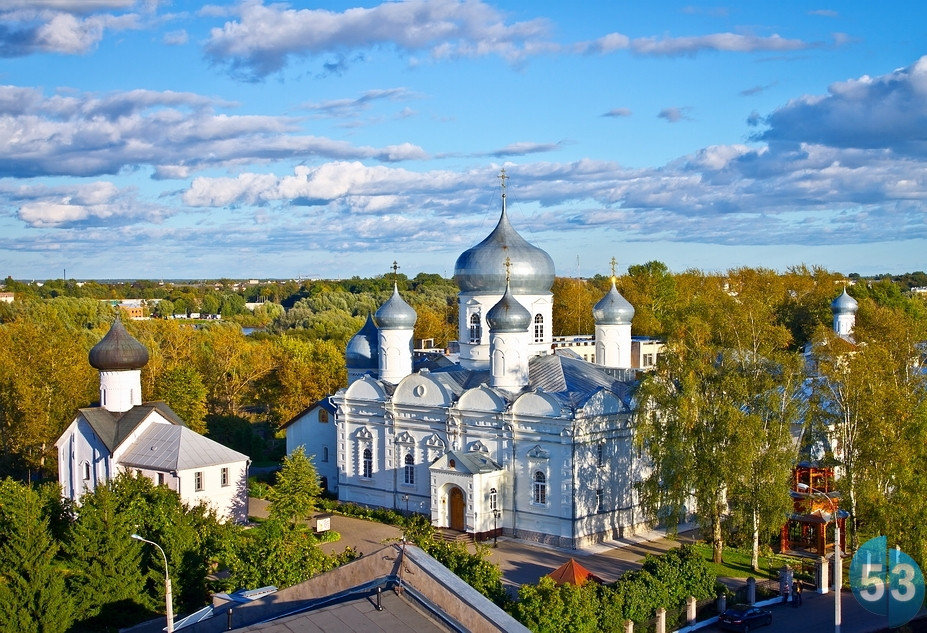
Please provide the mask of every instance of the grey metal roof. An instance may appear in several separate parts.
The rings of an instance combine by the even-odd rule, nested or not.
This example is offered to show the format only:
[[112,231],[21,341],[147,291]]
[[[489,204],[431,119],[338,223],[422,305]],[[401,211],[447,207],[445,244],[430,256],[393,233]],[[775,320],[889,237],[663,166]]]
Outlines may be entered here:
[[[490,458],[487,454],[477,451],[466,452],[460,451],[448,451],[434,462],[431,468],[445,470],[451,470],[468,474],[475,474],[491,472],[501,470],[502,466]],[[449,467],[452,459],[454,463],[454,468]]]
[[[616,375],[614,370],[590,363],[571,353],[561,354],[558,350],[557,354],[535,357],[529,360],[529,384],[524,390],[540,389],[556,398],[567,407],[576,408],[582,407],[587,400],[600,390],[604,389],[612,392],[630,409],[636,382]],[[461,386],[454,392],[458,397],[465,390],[477,387],[481,384],[490,384],[490,375],[488,370],[473,371],[465,369],[458,364],[450,368],[437,368],[432,370],[433,377],[444,376]],[[518,393],[508,392],[510,401],[514,400]]]
[[618,292],[613,277],[611,288],[607,294],[593,307],[593,314],[596,324],[603,325],[630,324],[635,312],[633,306]]
[[503,208],[497,226],[483,241],[461,254],[456,261],[454,278],[462,292],[504,293],[506,285],[506,258],[511,262],[510,285],[515,294],[541,294],[549,292],[554,280],[555,272],[553,261],[545,251],[527,242],[510,224],[505,209],[505,199],[503,195]]
[[149,352],[141,343],[128,333],[118,315],[107,333],[90,351],[88,355],[89,365],[101,371],[137,370],[145,366],[149,359]]
[[357,370],[377,370],[379,366],[379,356],[378,331],[372,315],[368,313],[367,319],[364,325],[350,340],[347,345],[345,355],[347,368]]
[[121,458],[120,463],[129,466],[154,470],[175,471],[235,463],[249,459],[247,456],[222,445],[183,426],[159,423],[150,425]]
[[84,408],[78,409],[100,439],[111,453],[117,449],[122,443],[152,412],[156,411],[163,417],[176,425],[185,426],[184,422],[175,414],[165,402],[155,401],[133,407],[126,412],[118,413],[111,412],[102,407]]
[[831,309],[834,314],[855,314],[858,310],[858,302],[851,296],[847,292],[845,287],[843,293],[834,300],[831,304]]
[[512,295],[509,283],[507,283],[504,295],[487,313],[486,319],[491,332],[509,333],[526,332],[531,321],[531,313],[520,303]]
[[415,323],[417,319],[417,315],[413,308],[399,295],[398,288],[394,282],[394,288],[392,296],[377,310],[374,316],[374,321],[377,327],[381,329],[391,330],[396,329],[413,329]]

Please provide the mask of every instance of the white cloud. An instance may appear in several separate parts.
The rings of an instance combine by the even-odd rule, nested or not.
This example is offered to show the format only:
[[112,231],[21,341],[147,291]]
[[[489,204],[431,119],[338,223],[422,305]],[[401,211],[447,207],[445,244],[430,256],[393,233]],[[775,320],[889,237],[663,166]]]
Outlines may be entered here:
[[791,51],[806,49],[813,45],[798,39],[786,39],[777,34],[766,36],[745,35],[733,33],[718,33],[709,35],[658,38],[654,37],[636,38],[630,42],[631,50],[641,55],[662,56],[692,55],[705,51],[746,52]]
[[134,188],[120,189],[110,182],[97,181],[83,184],[50,187],[42,185],[11,188],[0,188],[0,196],[8,200],[10,205],[18,207],[17,217],[26,224],[34,228],[54,228],[71,225],[91,225],[104,222],[109,226],[130,221],[145,220],[151,222],[158,222],[175,212],[165,207],[149,204],[139,199]]
[[875,78],[866,76],[835,83],[828,87],[828,95],[811,95],[792,100],[768,116],[765,121],[769,129],[758,135],[758,139],[773,142],[806,142],[846,148],[884,148],[900,154],[927,156],[927,55],[910,66]]
[[246,78],[255,79],[283,69],[290,57],[366,50],[387,43],[406,53],[426,52],[435,58],[499,55],[513,61],[523,57],[528,44],[547,35],[549,24],[542,19],[506,24],[500,11],[480,1],[435,0],[431,2],[388,2],[369,8],[352,8],[340,13],[319,9],[291,9],[284,5],[266,5],[252,2],[241,5],[239,18],[211,31],[205,53],[215,62],[229,65],[233,72]]
[[92,176],[117,173],[126,168],[151,166],[159,178],[182,177],[209,167],[234,165],[242,161],[268,161],[317,157],[332,159],[368,159],[392,162],[428,158],[422,147],[407,142],[383,147],[355,146],[350,143],[302,133],[299,121],[290,117],[236,116],[215,112],[215,108],[228,107],[232,104],[189,93],[136,90],[99,97],[91,94],[44,97],[40,90],[0,85],[0,139],[5,150],[0,157],[0,176],[26,177],[48,175]]

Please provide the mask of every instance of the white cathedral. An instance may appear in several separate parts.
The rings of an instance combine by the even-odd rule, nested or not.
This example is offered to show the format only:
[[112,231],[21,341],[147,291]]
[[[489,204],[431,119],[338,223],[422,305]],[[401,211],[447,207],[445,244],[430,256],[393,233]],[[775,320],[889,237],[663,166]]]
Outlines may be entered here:
[[459,359],[440,355],[415,360],[412,342],[416,314],[396,290],[346,346],[348,386],[305,411],[287,425],[288,452],[301,445],[312,455],[327,487],[343,501],[431,514],[432,524],[486,538],[498,534],[575,549],[630,533],[649,522],[639,507],[635,484],[643,475],[644,462],[633,447],[635,371],[631,369],[631,320],[635,310],[614,287],[595,305],[595,363],[587,362],[572,352],[554,349],[552,335],[552,288],[555,272],[550,256],[521,237],[508,221],[503,187],[501,216],[496,227],[484,240],[458,257],[454,277],[459,287]]

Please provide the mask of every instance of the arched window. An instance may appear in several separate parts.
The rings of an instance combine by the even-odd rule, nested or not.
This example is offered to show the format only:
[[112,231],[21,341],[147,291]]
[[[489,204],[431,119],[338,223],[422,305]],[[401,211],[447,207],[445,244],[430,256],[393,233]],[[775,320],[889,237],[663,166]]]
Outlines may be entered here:
[[495,513],[498,509],[498,496],[496,488],[491,488],[489,494],[489,507],[491,512]]
[[318,416],[318,421],[321,423],[329,423],[329,412],[324,409],[320,409]]
[[365,478],[372,478],[372,467],[373,463],[372,456],[372,452],[369,448],[365,448],[363,452],[362,475]]
[[542,314],[537,314],[534,319],[534,340],[536,343],[543,342],[544,336],[544,320]]
[[470,316],[469,325],[469,342],[472,344],[480,344],[482,336],[480,318],[479,313],[475,313]]
[[410,453],[405,455],[404,464],[404,483],[410,485],[414,485],[415,481],[415,468],[413,455]]
[[533,502],[536,504],[547,504],[546,493],[546,475],[541,471],[537,471],[534,476],[533,491]]
[[596,463],[597,467],[602,467],[604,464],[604,444],[600,443],[596,445]]
[[329,460],[329,451],[328,447],[323,447],[322,462],[328,462]]

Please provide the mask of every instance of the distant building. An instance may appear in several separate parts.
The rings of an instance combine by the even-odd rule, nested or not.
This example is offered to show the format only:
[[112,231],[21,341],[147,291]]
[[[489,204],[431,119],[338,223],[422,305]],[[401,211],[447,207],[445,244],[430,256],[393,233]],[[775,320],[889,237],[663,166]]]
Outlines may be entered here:
[[551,332],[554,268],[550,255],[527,242],[509,223],[503,191],[501,217],[489,236],[459,257],[455,266],[459,311],[458,342],[449,346],[455,355],[413,353],[413,329],[417,316],[395,288],[392,295],[348,343],[346,357],[349,385],[329,398],[335,422],[322,423],[311,408],[287,427],[288,451],[302,444],[319,465],[326,454],[337,459],[337,483],[327,481],[342,501],[428,513],[434,525],[486,538],[498,533],[565,547],[580,547],[635,531],[650,520],[640,507],[635,486],[646,467],[633,445],[635,373],[632,362],[631,320],[635,310],[613,286],[594,308],[595,336],[586,360],[572,350],[557,349]]
[[10,303],[14,301],[15,297],[15,293],[11,292],[0,292],[0,301]]
[[224,519],[242,522],[247,519],[248,494],[247,489],[248,457],[194,432],[163,402],[142,402],[140,370],[148,361],[148,350],[127,332],[118,317],[107,334],[89,353],[89,363],[100,371],[100,406],[80,409],[72,422],[57,441],[59,481],[64,497],[75,500],[123,472],[150,478],[156,485],[164,485],[177,492],[185,503],[192,505],[203,503],[213,508]]

